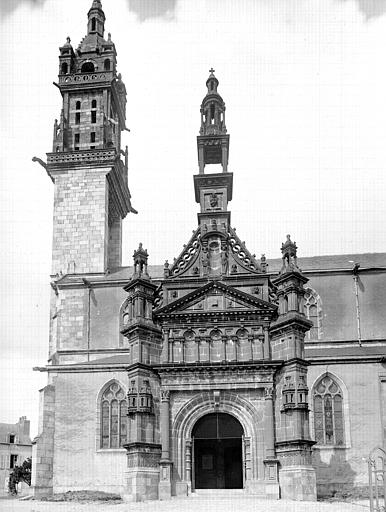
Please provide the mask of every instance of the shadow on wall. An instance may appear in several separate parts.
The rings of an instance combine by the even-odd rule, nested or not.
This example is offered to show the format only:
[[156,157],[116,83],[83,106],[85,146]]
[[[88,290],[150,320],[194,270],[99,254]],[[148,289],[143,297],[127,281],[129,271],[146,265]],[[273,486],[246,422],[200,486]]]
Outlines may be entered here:
[[353,492],[356,473],[351,467],[346,458],[346,450],[342,449],[337,449],[331,448],[331,450],[322,451],[317,449],[313,449],[313,465],[316,471],[317,493],[318,498],[333,497],[336,495],[351,495]]

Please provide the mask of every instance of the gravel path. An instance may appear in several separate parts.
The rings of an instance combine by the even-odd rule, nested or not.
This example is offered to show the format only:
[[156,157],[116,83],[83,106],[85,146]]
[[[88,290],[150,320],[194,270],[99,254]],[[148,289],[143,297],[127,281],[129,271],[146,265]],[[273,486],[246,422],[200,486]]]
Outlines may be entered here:
[[355,504],[351,504],[339,502],[330,503],[320,502],[296,502],[280,500],[276,501],[268,501],[255,499],[251,496],[232,497],[226,498],[205,496],[184,498],[174,498],[169,501],[155,501],[140,503],[101,503],[95,502],[89,503],[26,501],[14,499],[0,499],[0,512],[7,512],[114,512],[214,512],[368,512],[369,508],[366,502]]

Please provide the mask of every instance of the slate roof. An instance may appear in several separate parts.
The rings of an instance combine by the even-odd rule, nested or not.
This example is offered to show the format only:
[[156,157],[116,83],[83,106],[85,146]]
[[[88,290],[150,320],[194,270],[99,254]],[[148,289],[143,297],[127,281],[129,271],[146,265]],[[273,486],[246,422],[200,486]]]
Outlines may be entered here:
[[[340,270],[344,269],[348,270],[352,269],[353,265],[350,261],[359,262],[361,269],[368,268],[372,269],[377,268],[386,269],[386,253],[365,253],[361,254],[328,255],[298,258],[298,265],[302,271],[313,271]],[[121,281],[129,281],[134,273],[134,266],[127,266],[111,270],[109,274],[101,276],[99,279],[104,282]],[[151,278],[156,281],[163,279],[164,265],[148,265],[148,272]],[[282,263],[281,257],[276,259],[267,259],[268,264],[267,273],[276,273],[280,270]],[[71,276],[65,275],[59,280],[61,284],[71,282],[75,276]]]

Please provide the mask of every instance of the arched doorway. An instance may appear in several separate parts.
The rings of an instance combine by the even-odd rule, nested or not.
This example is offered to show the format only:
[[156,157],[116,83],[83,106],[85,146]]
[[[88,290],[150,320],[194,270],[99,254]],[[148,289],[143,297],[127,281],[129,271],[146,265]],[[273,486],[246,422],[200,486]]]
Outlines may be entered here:
[[225,413],[212,413],[204,416],[198,420],[193,429],[192,435],[193,445],[193,485],[195,489],[204,488],[243,488],[243,470],[242,441],[244,433],[241,425],[237,419],[230,415]]

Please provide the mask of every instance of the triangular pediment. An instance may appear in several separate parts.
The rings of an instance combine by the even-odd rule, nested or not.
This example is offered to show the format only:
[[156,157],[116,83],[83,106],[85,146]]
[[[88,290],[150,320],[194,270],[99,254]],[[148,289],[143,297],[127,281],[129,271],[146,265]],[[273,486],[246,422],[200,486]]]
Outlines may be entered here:
[[161,315],[188,314],[190,313],[195,314],[203,313],[225,311],[229,313],[240,311],[251,312],[272,312],[276,310],[276,307],[270,303],[229,286],[219,281],[212,281],[165,306],[155,311],[155,315]]

